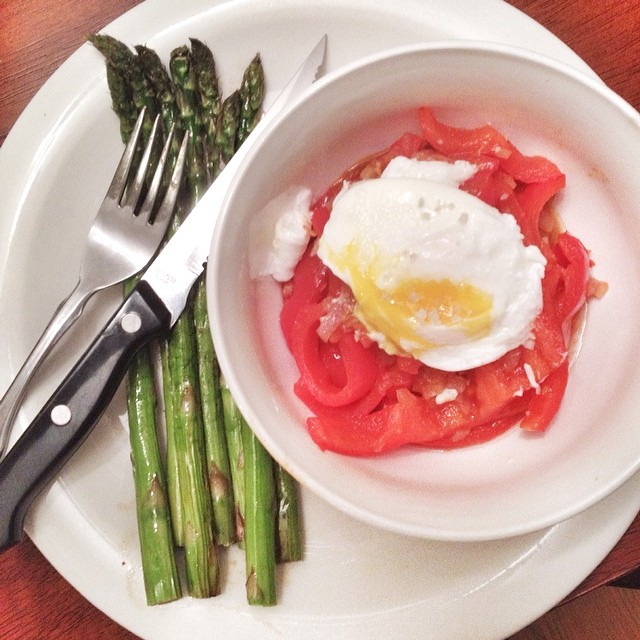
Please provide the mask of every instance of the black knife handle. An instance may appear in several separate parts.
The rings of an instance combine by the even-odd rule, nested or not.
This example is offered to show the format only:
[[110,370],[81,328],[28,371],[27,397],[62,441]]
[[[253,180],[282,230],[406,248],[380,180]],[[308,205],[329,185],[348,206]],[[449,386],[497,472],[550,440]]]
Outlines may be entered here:
[[54,393],[21,437],[0,462],[0,551],[20,541],[26,513],[34,498],[58,472],[89,434],[108,406],[126,372],[131,358],[146,343],[170,327],[170,316],[163,303],[143,280],[125,301]]

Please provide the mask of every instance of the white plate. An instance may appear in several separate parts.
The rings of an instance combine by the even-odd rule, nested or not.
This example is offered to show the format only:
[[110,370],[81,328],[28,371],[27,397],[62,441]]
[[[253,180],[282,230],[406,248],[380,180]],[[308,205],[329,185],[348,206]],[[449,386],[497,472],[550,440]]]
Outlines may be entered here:
[[[265,610],[245,605],[242,555],[230,551],[222,596],[205,601],[188,599],[153,609],[145,606],[139,558],[123,398],[119,395],[91,437],[33,508],[27,529],[37,546],[68,581],[106,614],[141,637],[156,640],[179,637],[204,638],[363,638],[501,639],[538,617],[575,587],[612,548],[640,508],[640,478],[635,477],[614,494],[582,515],[542,532],[496,542],[450,543],[416,540],[377,530],[345,517],[310,494],[303,493],[307,554],[305,561],[281,568],[279,606]],[[54,74],[26,109],[0,151],[0,311],[0,356],[8,365],[0,373],[0,388],[5,388],[60,299],[73,284],[87,230],[120,152],[115,115],[111,114],[102,59],[93,49],[85,45]],[[112,24],[106,31],[131,44],[144,42],[164,54],[193,35],[205,40],[214,48],[225,89],[234,88],[247,61],[260,49],[272,90],[276,90],[319,36],[328,32],[331,44],[329,63],[331,69],[358,56],[397,45],[426,40],[463,38],[521,44],[585,69],[584,63],[539,25],[499,0],[393,0],[263,0],[223,2],[211,0],[148,0]],[[23,428],[92,333],[114,306],[118,296],[111,292],[91,305],[81,326],[46,367],[20,419]]]

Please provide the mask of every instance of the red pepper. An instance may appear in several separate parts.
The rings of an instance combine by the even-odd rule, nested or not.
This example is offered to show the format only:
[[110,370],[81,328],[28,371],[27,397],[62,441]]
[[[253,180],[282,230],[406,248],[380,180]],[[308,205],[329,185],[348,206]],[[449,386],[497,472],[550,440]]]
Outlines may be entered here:
[[448,449],[461,448],[484,443],[501,435],[513,427],[523,416],[529,401],[529,396],[524,396],[517,398],[513,398],[507,407],[503,408],[498,419],[479,424],[469,424],[466,429],[462,429],[445,438],[428,443],[430,448]]
[[510,200],[503,212],[509,212],[513,214],[523,233],[525,245],[536,245],[542,248],[540,229],[540,216],[544,207],[558,192],[564,188],[566,181],[564,174],[559,174],[542,182],[533,182],[525,185],[513,194],[515,202]]
[[[317,334],[317,327],[324,311],[321,303],[313,305],[308,305],[298,313],[294,322],[292,333],[292,351],[306,388],[316,400],[327,406],[342,406],[357,401],[368,393],[375,384],[378,371],[378,361],[375,349],[365,347],[356,341],[352,333],[345,333],[334,346],[320,340]],[[335,361],[329,364],[326,359]]]
[[415,396],[405,389],[397,391],[397,401],[364,416],[358,416],[343,420],[327,416],[310,418],[307,423],[309,433],[321,449],[354,456],[370,456],[393,450],[408,444],[423,443],[447,435],[430,406],[424,399]]
[[454,157],[470,153],[487,155],[498,158],[508,158],[514,146],[506,138],[490,125],[486,125],[475,129],[465,129],[447,126],[437,120],[431,109],[424,107],[419,109],[419,122],[425,139],[438,151],[446,155]]
[[564,322],[571,319],[576,312],[585,303],[587,292],[587,286],[590,276],[590,262],[588,253],[583,244],[576,238],[566,231],[558,236],[553,248],[562,267],[562,290],[558,292],[557,307],[560,321]]
[[568,378],[568,361],[566,361],[553,371],[547,377],[540,385],[539,393],[533,395],[525,415],[521,423],[521,427],[528,431],[542,431],[546,430],[559,408],[566,389]]
[[[430,108],[418,111],[422,135],[407,132],[385,150],[357,163],[335,182],[317,202],[312,211],[312,224],[316,235],[320,236],[330,215],[333,201],[345,181],[378,177],[390,159],[398,155],[421,158],[431,157],[470,160],[480,169],[461,187],[501,211],[514,215],[522,231],[525,244],[536,244],[548,260],[542,284],[543,308],[533,324],[532,342],[512,350],[496,361],[461,373],[434,370],[409,357],[387,355],[366,336],[366,331],[348,308],[345,318],[345,286],[323,265],[310,248],[298,264],[291,283],[286,284],[281,319],[282,328],[301,374],[294,391],[315,414],[307,423],[310,435],[321,448],[353,456],[371,456],[409,444],[429,447],[452,448],[482,443],[504,432],[520,420],[522,428],[539,432],[547,428],[559,408],[566,387],[568,375],[567,347],[571,320],[586,298],[590,271],[589,255],[582,243],[566,232],[554,237],[540,228],[540,215],[549,202],[565,185],[565,177],[553,163],[541,157],[525,156],[490,125],[467,130],[438,123]],[[441,391],[453,391],[456,397],[438,403]]]
[[501,409],[509,404],[513,398],[523,394],[531,385],[524,369],[523,354],[523,348],[518,348],[509,352],[502,357],[495,361],[478,367],[474,370],[474,377],[476,388],[476,394],[479,402],[489,414],[497,414]]
[[389,147],[389,158],[398,156],[413,157],[425,144],[424,138],[411,132],[406,132]]
[[511,154],[506,158],[500,159],[500,164],[503,169],[517,181],[525,183],[543,183],[554,179],[563,175],[557,166],[549,160],[540,156],[526,156],[521,153],[516,148],[512,148]]
[[325,204],[318,204],[313,208],[311,216],[311,223],[313,231],[318,237],[322,235],[325,226],[331,214],[331,208]]
[[292,335],[293,325],[297,316],[302,309],[308,305],[318,302],[322,299],[328,283],[328,268],[322,263],[318,257],[307,250],[296,266],[292,280],[288,287],[288,295],[284,297],[280,320],[281,328],[290,351],[293,347],[292,342]]
[[512,193],[515,184],[512,178],[501,169],[498,160],[489,158],[481,158],[480,162],[476,159],[471,158],[478,168],[474,174],[466,181],[461,185],[461,189],[475,196],[490,205],[498,208],[499,203],[503,201],[506,194]]

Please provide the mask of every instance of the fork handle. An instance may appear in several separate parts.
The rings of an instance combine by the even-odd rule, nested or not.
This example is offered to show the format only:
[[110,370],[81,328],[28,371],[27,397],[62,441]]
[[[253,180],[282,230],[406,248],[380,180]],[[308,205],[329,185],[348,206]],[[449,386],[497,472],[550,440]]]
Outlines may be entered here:
[[2,458],[7,447],[10,432],[28,385],[36,371],[55,345],[81,314],[91,292],[85,291],[80,281],[71,293],[59,306],[36,344],[31,351],[14,379],[0,401],[0,458]]
[[148,285],[142,282],[134,289],[58,388],[24,433],[0,463],[0,551],[20,541],[26,512],[36,496],[57,473],[90,433],[110,402],[127,370],[131,358],[144,345],[170,327],[170,315],[162,302]]

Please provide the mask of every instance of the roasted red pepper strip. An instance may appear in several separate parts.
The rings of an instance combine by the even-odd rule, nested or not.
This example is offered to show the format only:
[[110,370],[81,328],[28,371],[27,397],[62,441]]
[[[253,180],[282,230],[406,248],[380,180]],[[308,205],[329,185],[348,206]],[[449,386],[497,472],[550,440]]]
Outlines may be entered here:
[[321,449],[353,456],[369,456],[393,450],[408,444],[425,442],[448,435],[442,431],[437,419],[425,400],[414,396],[407,391],[405,397],[392,404],[387,405],[365,416],[357,416],[346,420],[326,416],[310,418],[307,423],[308,429],[311,436]]
[[583,244],[577,238],[565,232],[559,235],[554,245],[554,249],[562,267],[562,290],[559,294],[556,305],[560,321],[564,323],[571,318],[584,303],[586,298],[587,285],[590,277],[590,262],[588,253]]
[[322,304],[318,303],[314,305],[308,305],[298,313],[293,325],[292,336],[292,351],[305,386],[314,398],[324,405],[333,407],[347,405],[364,397],[374,386],[379,368],[375,349],[365,347],[354,339],[353,333],[344,333],[335,346],[331,357],[338,359],[342,370],[342,381],[325,362],[322,354],[323,344],[317,334],[317,328],[324,309]]
[[568,378],[568,361],[566,361],[553,371],[547,377],[540,385],[539,393],[533,395],[525,415],[521,423],[521,427],[528,431],[544,431],[549,425],[559,408],[566,389]]
[[527,184],[513,194],[515,201],[509,200],[501,211],[511,213],[516,218],[524,237],[524,245],[536,245],[545,251],[541,241],[540,222],[540,216],[545,205],[565,186],[566,180],[564,175],[560,174],[543,182],[535,182]]
[[307,250],[296,266],[292,281],[288,287],[288,295],[284,297],[280,318],[281,328],[290,351],[293,347],[292,342],[293,325],[299,312],[308,305],[316,303],[322,299],[328,285],[328,268],[322,263],[318,257]]
[[506,138],[490,125],[486,125],[475,129],[465,129],[447,126],[439,122],[435,117],[431,109],[424,107],[419,110],[419,121],[423,135],[432,147],[443,154],[454,157],[471,153],[479,155],[484,154],[499,158],[508,158],[514,147]]
[[[354,165],[319,198],[311,213],[315,235],[321,235],[343,181],[378,177],[391,158],[401,155],[423,159],[444,157],[469,160],[480,169],[461,187],[504,213],[512,213],[521,227],[525,244],[536,244],[548,260],[543,281],[543,308],[533,325],[531,343],[514,349],[495,362],[465,372],[451,373],[434,370],[411,358],[388,355],[368,339],[360,323],[353,317],[340,322],[342,285],[323,265],[310,247],[296,269],[292,282],[286,285],[281,324],[301,374],[294,391],[316,415],[308,420],[308,431],[320,448],[355,456],[376,455],[408,444],[442,448],[468,446],[492,439],[519,421],[525,430],[540,431],[547,428],[558,409],[567,384],[568,370],[567,347],[571,320],[586,298],[590,272],[589,254],[581,243],[569,233],[551,234],[540,227],[540,214],[565,184],[565,177],[554,163],[538,156],[525,156],[491,125],[468,130],[443,125],[428,108],[418,111],[422,135],[407,132],[385,150]],[[323,326],[319,337],[318,328],[323,317]]]
[[500,159],[500,164],[503,169],[516,180],[525,183],[543,183],[556,178],[563,176],[557,165],[545,158],[540,156],[525,156],[521,153],[516,148],[512,148],[511,154],[506,158]]

